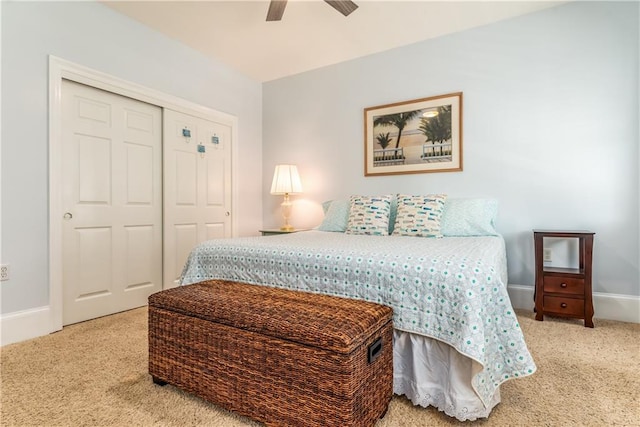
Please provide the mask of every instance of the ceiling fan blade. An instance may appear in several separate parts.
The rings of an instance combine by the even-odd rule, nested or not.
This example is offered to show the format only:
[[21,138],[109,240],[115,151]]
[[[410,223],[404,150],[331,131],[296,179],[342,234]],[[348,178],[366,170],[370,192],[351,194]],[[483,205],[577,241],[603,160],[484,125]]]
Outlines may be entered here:
[[288,0],[271,0],[268,11],[266,21],[280,21],[283,15],[287,1]]
[[332,6],[332,7],[345,16],[347,16],[359,7],[352,1],[348,0],[325,0],[325,2]]

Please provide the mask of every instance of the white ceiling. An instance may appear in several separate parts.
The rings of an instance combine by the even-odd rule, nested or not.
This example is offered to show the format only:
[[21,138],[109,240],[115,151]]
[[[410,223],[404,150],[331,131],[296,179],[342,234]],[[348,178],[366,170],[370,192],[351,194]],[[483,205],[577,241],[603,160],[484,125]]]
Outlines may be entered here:
[[480,26],[558,5],[565,2],[527,1],[438,1],[354,0],[360,7],[346,18],[323,1],[313,0],[289,0],[281,21],[265,22],[269,1],[231,1],[211,0],[202,1],[104,1],[107,6],[181,42],[204,54],[222,61],[237,70],[259,81],[267,81],[424,40]]

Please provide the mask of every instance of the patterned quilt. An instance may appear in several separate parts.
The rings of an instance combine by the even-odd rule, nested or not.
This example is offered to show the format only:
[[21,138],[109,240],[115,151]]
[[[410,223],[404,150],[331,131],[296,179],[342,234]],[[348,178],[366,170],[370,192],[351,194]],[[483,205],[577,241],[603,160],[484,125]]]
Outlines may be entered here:
[[536,367],[527,347],[507,292],[506,253],[503,238],[498,236],[427,238],[395,236],[365,236],[315,231],[309,231],[284,235],[212,240],[202,243],[191,252],[181,277],[182,285],[213,279],[224,279],[372,301],[391,306],[394,311],[394,328],[440,340],[452,346],[458,351],[480,363],[483,369],[473,377],[472,386],[486,406],[501,383],[510,379],[527,376],[535,372]]

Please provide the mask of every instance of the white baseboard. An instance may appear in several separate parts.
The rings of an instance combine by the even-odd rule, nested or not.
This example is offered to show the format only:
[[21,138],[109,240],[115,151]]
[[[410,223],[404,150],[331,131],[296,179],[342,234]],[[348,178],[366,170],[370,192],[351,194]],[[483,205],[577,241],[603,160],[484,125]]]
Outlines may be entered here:
[[45,306],[2,315],[0,318],[0,345],[2,346],[46,335],[52,331],[50,306]]
[[[2,346],[46,335],[52,332],[51,311],[49,306],[46,306],[7,314],[0,316],[0,345]],[[595,314],[595,318],[605,319],[636,323],[640,323],[640,297],[627,295],[594,293],[593,298]],[[508,285],[508,291],[513,307],[518,309],[533,310],[534,305],[533,298],[533,287],[521,285]]]
[[[640,323],[640,297],[636,296],[593,292],[594,318],[604,319],[636,323]],[[534,306],[533,296],[534,290],[533,286],[515,285],[508,285],[508,291],[513,307],[519,309],[533,310]]]

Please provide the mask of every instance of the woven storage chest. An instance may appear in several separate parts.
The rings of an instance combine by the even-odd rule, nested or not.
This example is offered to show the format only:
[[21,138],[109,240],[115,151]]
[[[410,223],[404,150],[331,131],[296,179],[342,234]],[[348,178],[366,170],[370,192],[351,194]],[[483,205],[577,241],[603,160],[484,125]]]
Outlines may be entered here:
[[162,291],[149,297],[149,372],[157,384],[169,383],[223,407],[272,426],[371,426],[385,414],[392,395],[392,310],[388,307],[362,301],[225,281],[209,281]]

